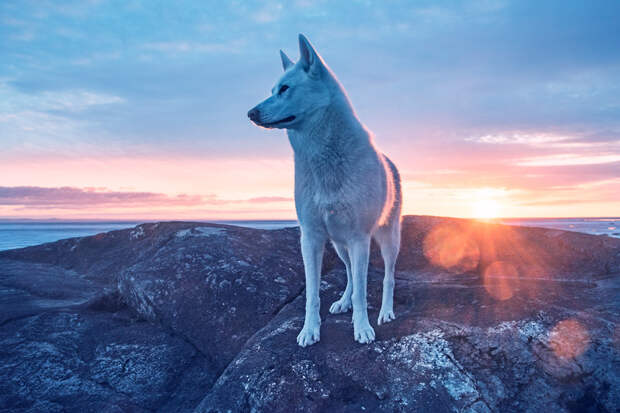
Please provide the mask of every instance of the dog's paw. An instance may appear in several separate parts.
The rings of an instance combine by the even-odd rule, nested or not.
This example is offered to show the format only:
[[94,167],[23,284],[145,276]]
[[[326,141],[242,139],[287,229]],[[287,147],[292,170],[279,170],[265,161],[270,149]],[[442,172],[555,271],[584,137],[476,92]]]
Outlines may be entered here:
[[297,337],[297,342],[299,346],[304,347],[312,345],[320,340],[320,323],[319,325],[308,327],[305,324],[300,332]]
[[378,325],[381,325],[389,322],[395,319],[395,316],[393,310],[386,310],[382,308],[381,309],[378,318]]
[[354,323],[354,337],[357,342],[364,344],[371,343],[375,338],[375,334],[374,330],[368,322],[367,320],[364,322]]
[[330,310],[329,310],[331,314],[337,314],[344,313],[348,312],[351,308],[352,304],[350,299],[341,298],[333,303],[330,308]]

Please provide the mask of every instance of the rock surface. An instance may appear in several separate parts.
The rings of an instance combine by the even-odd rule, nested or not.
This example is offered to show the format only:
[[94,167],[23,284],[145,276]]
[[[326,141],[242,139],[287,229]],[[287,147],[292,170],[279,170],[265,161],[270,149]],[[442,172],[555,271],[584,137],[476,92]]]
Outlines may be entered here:
[[346,278],[342,265],[329,247],[325,256],[321,287],[322,341],[302,350],[294,340],[303,323],[304,281],[297,229],[259,230],[212,224],[175,222],[154,224],[0,253],[0,411],[212,412],[369,411],[464,411],[487,412],[524,411],[619,411],[620,401],[620,239],[546,229],[514,227],[445,218],[409,216],[404,218],[402,248],[397,265],[394,322],[376,327],[381,294],[382,264],[378,250],[373,247],[369,277],[370,318],[377,335],[376,342],[366,346],[354,343],[350,314],[332,315],[326,311],[343,290]]

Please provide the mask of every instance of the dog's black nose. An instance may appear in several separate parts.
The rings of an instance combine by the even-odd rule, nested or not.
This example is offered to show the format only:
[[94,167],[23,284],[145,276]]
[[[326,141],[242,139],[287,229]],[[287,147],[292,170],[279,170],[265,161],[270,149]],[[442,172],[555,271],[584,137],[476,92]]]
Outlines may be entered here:
[[255,108],[254,108],[250,110],[247,115],[251,121],[257,122],[259,120],[260,116],[259,110]]

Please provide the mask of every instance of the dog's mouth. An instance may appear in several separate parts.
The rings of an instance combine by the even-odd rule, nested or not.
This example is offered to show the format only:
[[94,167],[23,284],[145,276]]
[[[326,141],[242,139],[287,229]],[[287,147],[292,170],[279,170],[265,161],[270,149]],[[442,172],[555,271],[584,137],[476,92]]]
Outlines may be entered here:
[[279,125],[290,122],[296,119],[296,117],[292,115],[291,115],[275,122],[268,123],[264,123],[260,126],[269,127],[271,127]]

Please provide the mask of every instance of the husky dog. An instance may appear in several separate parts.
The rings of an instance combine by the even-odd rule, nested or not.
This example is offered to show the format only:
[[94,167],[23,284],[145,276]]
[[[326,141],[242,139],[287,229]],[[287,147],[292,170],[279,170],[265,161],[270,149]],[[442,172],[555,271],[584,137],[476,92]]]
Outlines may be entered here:
[[284,72],[271,91],[271,95],[248,112],[248,116],[258,127],[286,129],[294,153],[295,167],[295,198],[296,210],[301,229],[301,249],[305,271],[306,293],[305,319],[303,327],[297,338],[298,344],[303,347],[316,343],[320,338],[320,274],[325,243],[330,240],[346,267],[347,283],[344,293],[329,309],[332,314],[343,313],[353,309],[354,339],[362,344],[374,341],[375,333],[369,322],[367,310],[367,275],[371,237],[380,245],[385,267],[382,302],[377,324],[387,323],[395,318],[393,310],[394,268],[400,245],[401,186],[399,174],[394,164],[375,147],[371,133],[358,119],[344,89],[305,36],[299,34],[300,59],[296,64],[280,51]]

